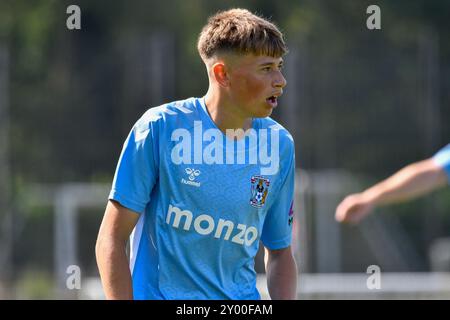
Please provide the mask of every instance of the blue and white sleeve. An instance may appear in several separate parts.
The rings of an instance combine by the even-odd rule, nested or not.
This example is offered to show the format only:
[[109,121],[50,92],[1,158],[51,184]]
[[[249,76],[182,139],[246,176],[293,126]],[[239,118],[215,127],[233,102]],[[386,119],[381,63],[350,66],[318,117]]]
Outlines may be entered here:
[[151,193],[158,175],[158,168],[157,161],[155,161],[157,149],[155,146],[157,143],[157,135],[155,123],[139,120],[131,130],[124,144],[116,169],[111,191],[108,199],[117,201],[123,206],[135,212],[140,213],[144,212],[146,206],[149,202]]
[[265,247],[272,250],[282,249],[288,247],[291,243],[292,238],[293,214],[294,189],[295,173],[295,158],[293,144],[289,153],[289,156],[283,159],[287,164],[280,190],[268,212],[265,220],[261,236],[261,240]]
[[448,177],[448,179],[450,184],[450,144],[449,144],[443,148],[433,156],[433,159],[435,163],[443,168],[446,173]]

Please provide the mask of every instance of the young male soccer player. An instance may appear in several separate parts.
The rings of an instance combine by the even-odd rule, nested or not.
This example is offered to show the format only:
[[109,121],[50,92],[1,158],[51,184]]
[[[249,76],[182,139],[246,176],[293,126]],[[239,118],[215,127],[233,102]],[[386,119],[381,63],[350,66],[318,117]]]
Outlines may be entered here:
[[450,181],[450,144],[449,144],[432,157],[428,159],[411,164],[402,169],[387,179],[360,193],[347,196],[337,207],[335,215],[337,221],[342,222],[351,222],[356,223],[373,211],[376,206],[384,205],[395,202],[407,200],[424,194],[444,185]]
[[[96,246],[97,261],[105,294],[108,299],[259,299],[254,262],[260,239],[266,248],[266,268],[269,293],[272,299],[292,299],[296,297],[297,270],[290,246],[292,229],[292,210],[295,168],[293,139],[285,129],[269,117],[287,82],[281,73],[282,57],[287,52],[282,35],[275,25],[243,9],[233,9],[213,15],[201,32],[198,43],[198,50],[208,72],[209,88],[205,96],[170,103],[148,110],[135,124],[123,146]],[[127,260],[125,247],[131,233],[130,267]]]

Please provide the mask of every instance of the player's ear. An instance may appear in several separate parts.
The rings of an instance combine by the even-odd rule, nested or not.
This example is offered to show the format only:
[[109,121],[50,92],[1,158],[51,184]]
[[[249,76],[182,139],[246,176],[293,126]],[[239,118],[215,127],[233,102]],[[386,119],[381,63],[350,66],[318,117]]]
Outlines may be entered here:
[[229,76],[228,74],[226,65],[222,62],[216,62],[212,67],[212,72],[216,80],[221,86],[225,87],[229,86]]

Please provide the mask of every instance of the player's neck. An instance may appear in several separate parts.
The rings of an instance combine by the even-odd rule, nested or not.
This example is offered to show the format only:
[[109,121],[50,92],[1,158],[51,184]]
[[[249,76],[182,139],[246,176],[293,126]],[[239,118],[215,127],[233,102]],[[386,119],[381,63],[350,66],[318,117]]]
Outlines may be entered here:
[[239,112],[240,110],[230,102],[222,96],[209,90],[204,98],[207,110],[212,120],[221,131],[225,134],[227,129],[243,129],[244,131],[252,127],[252,118],[246,117]]

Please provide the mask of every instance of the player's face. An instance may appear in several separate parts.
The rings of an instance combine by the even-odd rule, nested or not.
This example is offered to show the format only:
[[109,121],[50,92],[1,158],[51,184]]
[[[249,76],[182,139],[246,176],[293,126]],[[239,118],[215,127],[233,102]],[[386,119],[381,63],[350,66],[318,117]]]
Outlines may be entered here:
[[230,95],[233,103],[238,106],[246,117],[255,117],[257,118],[270,116],[273,110],[277,105],[279,96],[283,93],[283,89],[287,83],[281,72],[283,62],[282,58],[276,58],[268,56],[262,56],[247,55],[237,57],[229,74],[230,80]]

